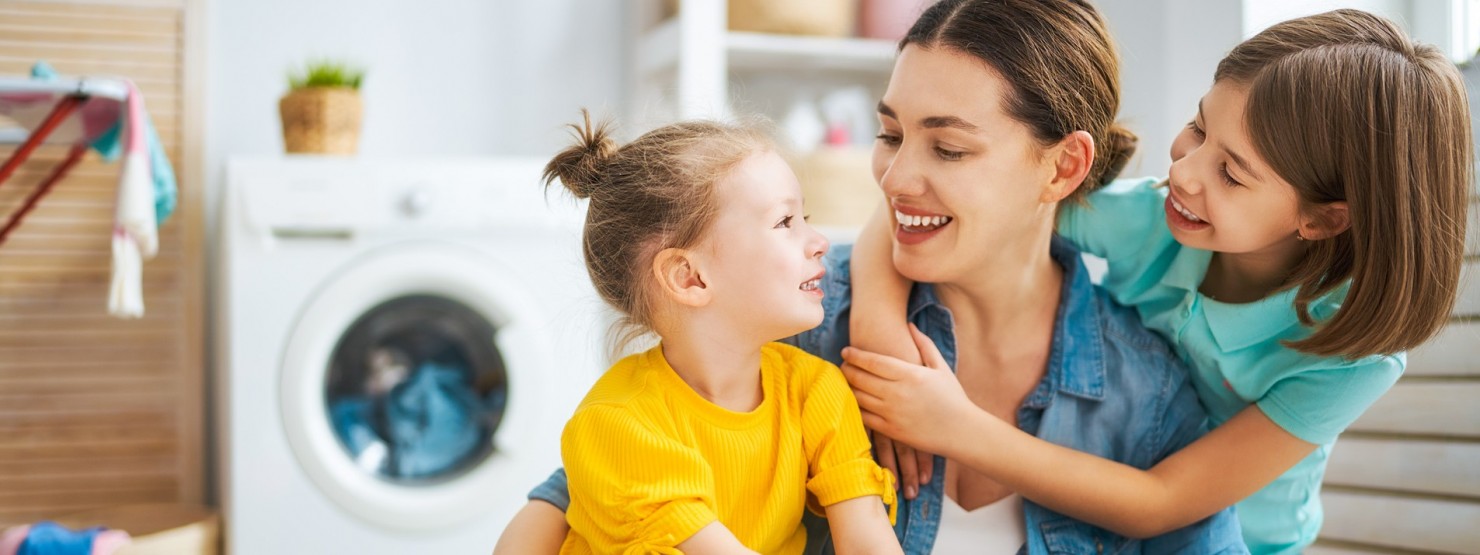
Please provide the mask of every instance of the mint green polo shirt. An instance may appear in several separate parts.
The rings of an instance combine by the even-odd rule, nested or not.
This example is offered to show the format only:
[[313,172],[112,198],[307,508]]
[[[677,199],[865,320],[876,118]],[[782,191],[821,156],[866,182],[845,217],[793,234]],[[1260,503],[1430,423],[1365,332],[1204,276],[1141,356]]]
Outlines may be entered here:
[[[1323,519],[1318,491],[1335,438],[1398,380],[1406,365],[1405,353],[1351,360],[1303,354],[1283,346],[1280,342],[1308,337],[1313,331],[1299,323],[1293,303],[1296,290],[1289,289],[1252,303],[1234,304],[1218,302],[1198,292],[1213,252],[1181,246],[1168,229],[1164,213],[1165,190],[1156,178],[1119,180],[1088,196],[1088,206],[1064,205],[1058,219],[1058,233],[1086,252],[1107,259],[1109,268],[1102,285],[1119,302],[1138,311],[1145,326],[1167,338],[1192,371],[1193,382],[1215,428],[1252,403],[1285,431],[1319,448],[1272,483],[1236,505],[1246,542],[1254,554],[1297,553],[1315,540]],[[1348,288],[1343,285],[1311,305],[1311,315],[1319,321],[1334,315]]]

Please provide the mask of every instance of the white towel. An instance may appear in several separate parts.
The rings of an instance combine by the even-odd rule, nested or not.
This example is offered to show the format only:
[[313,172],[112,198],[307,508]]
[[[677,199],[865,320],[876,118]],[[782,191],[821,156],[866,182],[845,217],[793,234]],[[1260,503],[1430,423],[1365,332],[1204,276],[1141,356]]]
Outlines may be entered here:
[[123,117],[122,137],[123,151],[112,241],[113,262],[108,307],[110,315],[126,318],[141,318],[144,313],[142,290],[142,262],[155,256],[158,250],[157,218],[155,208],[152,171],[145,128],[147,122],[141,94],[133,84],[128,82],[129,92]]

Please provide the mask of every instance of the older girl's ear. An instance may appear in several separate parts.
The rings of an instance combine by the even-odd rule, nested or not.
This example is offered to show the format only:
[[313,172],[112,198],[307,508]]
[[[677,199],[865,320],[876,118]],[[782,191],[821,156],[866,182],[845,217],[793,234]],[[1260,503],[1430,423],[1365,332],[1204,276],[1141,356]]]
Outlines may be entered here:
[[1044,203],[1056,203],[1072,195],[1083,183],[1093,166],[1096,153],[1094,139],[1088,132],[1082,130],[1071,133],[1051,148],[1047,154],[1053,158],[1054,170],[1052,178],[1045,186],[1040,200]]
[[1301,216],[1299,233],[1301,238],[1308,240],[1319,240],[1328,239],[1344,232],[1349,229],[1351,224],[1349,208],[1347,203],[1343,201],[1337,201],[1318,206],[1308,210]]

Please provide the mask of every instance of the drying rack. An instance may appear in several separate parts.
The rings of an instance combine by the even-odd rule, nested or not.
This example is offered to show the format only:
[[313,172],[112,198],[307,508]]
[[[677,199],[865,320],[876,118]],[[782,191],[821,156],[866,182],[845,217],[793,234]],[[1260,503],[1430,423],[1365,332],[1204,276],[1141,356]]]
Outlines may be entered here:
[[11,215],[0,229],[0,245],[36,205],[80,160],[92,144],[112,128],[124,112],[129,90],[126,82],[103,78],[64,78],[44,79],[0,77],[0,114],[19,124],[20,128],[0,126],[0,145],[20,145],[0,167],[0,188],[41,144],[65,144],[70,146],[66,156],[24,201],[20,208]]

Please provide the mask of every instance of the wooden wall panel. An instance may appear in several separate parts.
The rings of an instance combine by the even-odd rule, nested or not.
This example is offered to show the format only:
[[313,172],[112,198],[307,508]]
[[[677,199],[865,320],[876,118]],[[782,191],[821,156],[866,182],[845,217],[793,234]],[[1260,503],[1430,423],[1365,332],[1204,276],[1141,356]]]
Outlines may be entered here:
[[[0,0],[0,74],[25,75],[36,60],[44,59],[63,75],[113,75],[132,79],[144,94],[147,108],[178,176],[181,195],[177,212],[160,231],[160,255],[144,264],[144,318],[123,321],[106,315],[107,290],[111,269],[111,227],[118,168],[89,154],[0,247],[0,527],[130,502],[203,502],[203,316],[199,149],[202,133],[199,59],[202,2],[195,0]],[[0,214],[9,215],[62,158],[66,147],[46,146],[0,187]],[[9,156],[12,147],[0,146],[0,156]]]

